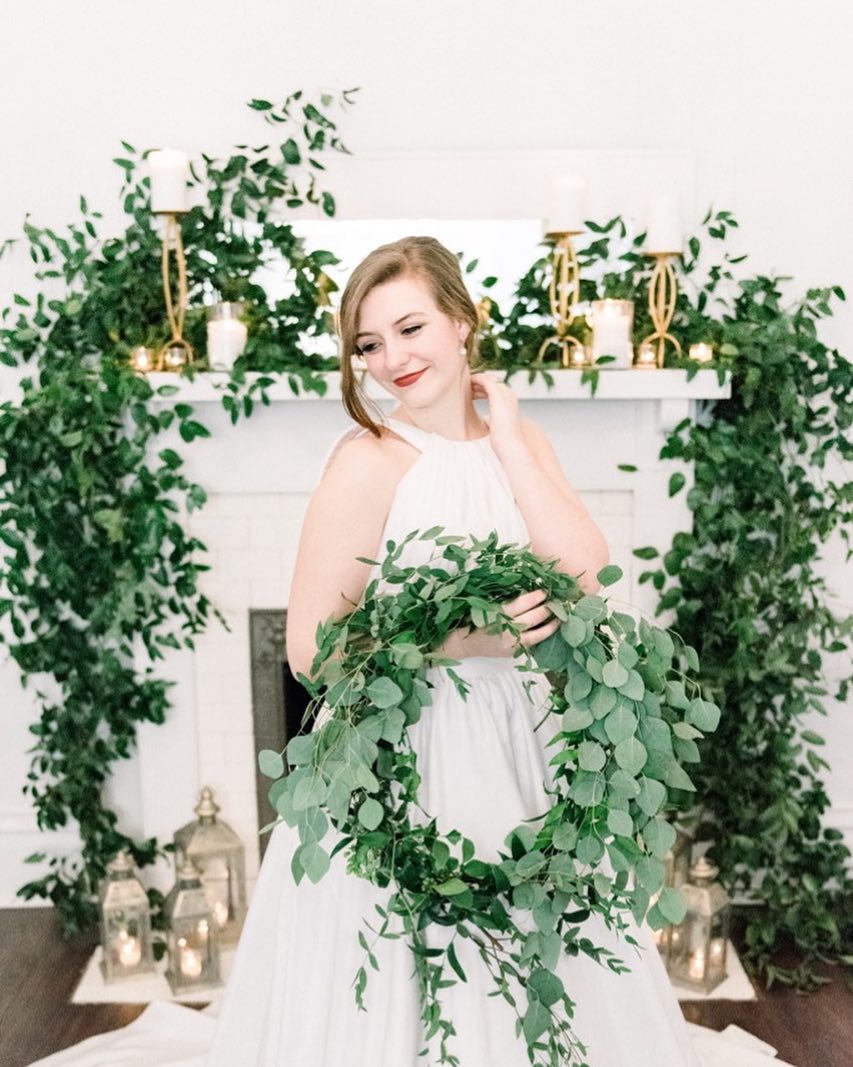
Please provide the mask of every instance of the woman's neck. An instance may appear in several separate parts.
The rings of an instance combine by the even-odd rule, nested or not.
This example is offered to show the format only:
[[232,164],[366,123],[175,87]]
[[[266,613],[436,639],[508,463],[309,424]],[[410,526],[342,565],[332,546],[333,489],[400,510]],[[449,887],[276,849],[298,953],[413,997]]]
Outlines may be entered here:
[[482,437],[488,435],[488,425],[475,409],[473,399],[469,396],[463,401],[459,398],[453,398],[444,405],[432,405],[428,408],[407,408],[404,404],[391,413],[391,417],[431,433],[435,433],[450,440],[466,441]]

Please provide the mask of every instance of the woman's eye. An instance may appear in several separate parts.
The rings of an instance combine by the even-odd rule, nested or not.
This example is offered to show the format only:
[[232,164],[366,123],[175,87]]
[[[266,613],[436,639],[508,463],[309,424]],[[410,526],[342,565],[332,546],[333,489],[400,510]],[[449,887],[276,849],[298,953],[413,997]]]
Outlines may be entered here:
[[415,332],[421,329],[422,324],[417,324],[404,328],[402,332],[404,335],[408,335],[411,332]]
[[368,343],[361,345],[358,351],[358,354],[364,356],[362,355],[368,354],[374,351],[376,347],[376,342],[368,342]]

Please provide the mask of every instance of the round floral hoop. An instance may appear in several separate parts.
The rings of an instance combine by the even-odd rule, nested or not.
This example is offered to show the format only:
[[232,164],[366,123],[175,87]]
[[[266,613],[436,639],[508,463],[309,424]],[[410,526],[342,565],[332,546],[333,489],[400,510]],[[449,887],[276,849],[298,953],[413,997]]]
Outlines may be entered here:
[[[658,928],[684,918],[684,903],[678,890],[664,886],[664,860],[676,833],[660,812],[695,789],[683,765],[700,760],[696,741],[716,728],[721,712],[699,694],[697,652],[666,630],[610,608],[603,597],[583,594],[576,580],[524,547],[499,543],[495,532],[483,539],[447,535],[438,527],[389,543],[379,570],[351,615],[318,626],[313,680],[299,676],[313,698],[309,710],[325,705],[323,725],[290,739],[284,754],[266,750],[259,757],[261,771],[274,780],[269,797],[277,813],[300,834],[292,865],[295,880],[323,878],[336,851],[347,850],[349,870],[391,891],[371,938],[398,936],[391,924],[400,921],[416,961],[426,1042],[438,1041],[438,1062],[452,1064],[452,1021],[442,1016],[437,993],[449,982],[466,979],[454,946],[456,936],[472,939],[505,1001],[514,1009],[532,1064],[582,1064],[585,1050],[570,1026],[574,1005],[556,970],[561,954],[585,953],[617,972],[628,969],[614,955],[583,937],[583,921],[596,911],[610,927],[624,932],[626,911]],[[538,822],[507,829],[506,852],[496,864],[477,858],[474,844],[456,831],[442,833],[433,821],[412,820],[409,813],[418,800],[417,761],[406,732],[430,702],[427,668],[443,665],[463,697],[468,685],[435,651],[453,629],[464,626],[518,632],[498,604],[521,591],[545,588],[549,607],[562,622],[558,632],[529,651],[519,648],[520,667],[545,674],[551,684],[548,714],[561,720],[552,740],[552,806]],[[402,549],[414,539],[435,543],[427,564],[400,566]],[[428,945],[425,932],[432,923],[454,931],[444,948]],[[596,577],[605,588],[621,578],[620,568],[609,564]],[[361,1007],[368,976],[364,964],[356,975],[355,994]],[[359,932],[367,966],[378,967],[369,940]],[[321,844],[330,832],[337,838],[331,854]],[[605,855],[613,874],[599,869]]]

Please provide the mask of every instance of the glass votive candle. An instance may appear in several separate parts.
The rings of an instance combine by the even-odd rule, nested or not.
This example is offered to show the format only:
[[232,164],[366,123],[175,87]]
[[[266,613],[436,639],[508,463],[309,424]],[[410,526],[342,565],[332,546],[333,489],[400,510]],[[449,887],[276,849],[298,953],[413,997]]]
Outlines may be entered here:
[[689,358],[698,362],[707,362],[713,360],[713,348],[710,343],[692,343],[689,349]]
[[130,351],[129,361],[132,369],[137,372],[142,373],[148,373],[156,370],[156,355],[153,349],[143,346],[137,346]]
[[169,345],[163,352],[162,356],[163,368],[168,371],[175,371],[179,370],[185,366],[187,362],[187,351],[183,345]]
[[657,369],[657,357],[654,343],[646,341],[638,346],[634,362],[634,366],[638,368],[649,369]]

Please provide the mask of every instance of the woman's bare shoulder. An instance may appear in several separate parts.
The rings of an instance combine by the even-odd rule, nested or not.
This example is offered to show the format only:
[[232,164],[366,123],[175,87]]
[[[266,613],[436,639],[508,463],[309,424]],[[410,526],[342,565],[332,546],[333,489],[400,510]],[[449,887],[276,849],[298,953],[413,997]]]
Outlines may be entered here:
[[374,490],[388,487],[393,488],[416,457],[408,445],[391,432],[387,432],[383,429],[381,436],[377,437],[370,432],[352,431],[339,442],[327,462],[320,485],[331,482],[336,486],[364,487],[371,486]]

